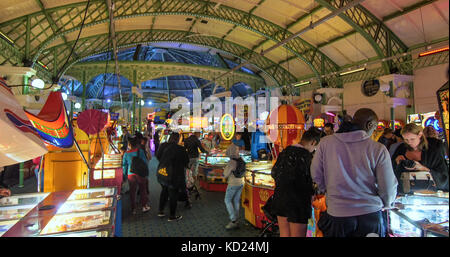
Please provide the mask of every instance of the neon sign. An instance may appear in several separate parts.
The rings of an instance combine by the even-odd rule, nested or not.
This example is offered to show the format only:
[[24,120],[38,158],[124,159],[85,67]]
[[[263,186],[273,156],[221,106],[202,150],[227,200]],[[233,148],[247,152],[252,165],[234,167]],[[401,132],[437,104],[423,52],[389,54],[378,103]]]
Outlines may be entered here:
[[313,120],[314,126],[315,127],[319,127],[317,128],[324,127],[325,122],[324,119],[321,118],[317,118]]

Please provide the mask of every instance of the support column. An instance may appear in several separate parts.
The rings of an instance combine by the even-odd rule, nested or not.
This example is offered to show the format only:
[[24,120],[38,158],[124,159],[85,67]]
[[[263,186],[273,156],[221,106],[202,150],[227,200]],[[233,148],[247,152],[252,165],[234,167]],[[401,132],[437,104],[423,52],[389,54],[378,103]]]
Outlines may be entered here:
[[[71,101],[71,107],[69,119],[70,121],[73,120],[73,114],[74,104],[72,100]],[[71,87],[71,96],[75,95],[74,94],[74,84],[72,80]]]
[[86,73],[87,72],[83,71],[83,79],[82,84],[83,88],[82,99],[82,110],[83,112],[86,108],[86,96],[87,90],[86,77]]
[[136,101],[135,102],[136,97],[134,93],[132,95],[132,114],[131,112],[132,118],[131,116],[132,120],[132,123],[131,128],[133,134],[135,130],[135,117],[136,119],[135,115],[136,107],[135,105]]
[[[133,89],[131,90],[132,94],[132,132],[133,134],[136,129],[136,95],[137,94],[133,93]],[[137,82],[137,71],[135,70],[133,70],[133,87],[138,87]]]
[[144,99],[140,98],[139,99],[138,101],[139,105],[139,113],[138,128],[140,132],[142,131],[141,128],[142,124],[142,120],[141,116],[142,112],[142,106],[141,101]]
[[[394,107],[393,105],[390,109],[390,125],[391,129],[395,130],[395,114]],[[389,81],[390,88],[389,95],[390,97],[394,97],[394,85],[393,81]]]
[[[21,162],[19,168],[19,183],[18,187],[23,187],[24,185],[23,180],[24,182],[24,162]],[[24,85],[22,89],[22,93],[23,95],[27,95],[29,92],[28,81],[28,77],[26,76],[23,77]]]

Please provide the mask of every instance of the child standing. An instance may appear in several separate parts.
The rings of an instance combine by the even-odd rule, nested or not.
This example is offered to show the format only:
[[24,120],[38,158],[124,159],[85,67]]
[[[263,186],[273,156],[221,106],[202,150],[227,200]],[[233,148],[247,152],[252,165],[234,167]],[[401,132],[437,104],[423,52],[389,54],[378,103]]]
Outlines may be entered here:
[[226,155],[231,158],[224,170],[224,176],[227,180],[228,185],[226,190],[225,199],[224,199],[229,216],[231,222],[227,224],[225,228],[228,229],[233,229],[238,228],[238,221],[240,205],[240,199],[244,183],[244,177],[237,178],[232,172],[237,169],[238,165],[238,161],[236,159],[240,158],[239,153],[239,147],[233,143],[227,148]]

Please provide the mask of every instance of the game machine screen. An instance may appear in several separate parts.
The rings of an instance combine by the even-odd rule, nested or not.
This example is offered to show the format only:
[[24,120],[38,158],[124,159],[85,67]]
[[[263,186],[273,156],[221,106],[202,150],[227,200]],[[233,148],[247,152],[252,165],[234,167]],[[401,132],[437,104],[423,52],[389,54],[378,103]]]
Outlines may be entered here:
[[421,114],[410,114],[412,115],[408,115],[407,122],[408,123],[413,123],[420,126],[422,125],[422,121]]

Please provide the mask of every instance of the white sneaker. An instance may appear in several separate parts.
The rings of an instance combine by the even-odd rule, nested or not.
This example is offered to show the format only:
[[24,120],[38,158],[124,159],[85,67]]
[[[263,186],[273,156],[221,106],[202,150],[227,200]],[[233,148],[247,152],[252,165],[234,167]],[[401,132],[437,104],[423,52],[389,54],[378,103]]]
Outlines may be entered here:
[[149,211],[150,210],[150,206],[145,206],[142,208],[142,212],[144,213]]
[[239,227],[238,226],[238,225],[236,221],[234,222],[230,222],[224,227],[228,230],[234,229]]

